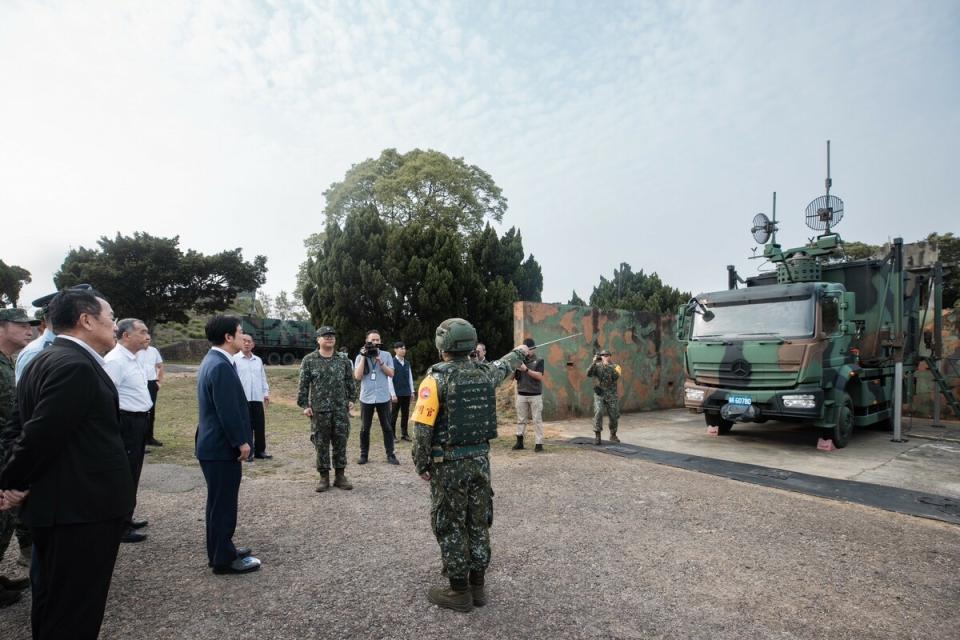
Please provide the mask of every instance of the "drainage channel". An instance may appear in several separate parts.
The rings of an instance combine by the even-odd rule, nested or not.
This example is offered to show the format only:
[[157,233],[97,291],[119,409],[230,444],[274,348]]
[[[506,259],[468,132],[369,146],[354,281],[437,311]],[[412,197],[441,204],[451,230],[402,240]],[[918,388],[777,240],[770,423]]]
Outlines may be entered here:
[[566,440],[567,444],[622,457],[636,459],[728,478],[734,480],[868,506],[913,516],[937,520],[960,525],[960,500],[911,490],[849,480],[829,478],[762,466],[660,450],[623,443],[595,446],[592,438],[579,437]]

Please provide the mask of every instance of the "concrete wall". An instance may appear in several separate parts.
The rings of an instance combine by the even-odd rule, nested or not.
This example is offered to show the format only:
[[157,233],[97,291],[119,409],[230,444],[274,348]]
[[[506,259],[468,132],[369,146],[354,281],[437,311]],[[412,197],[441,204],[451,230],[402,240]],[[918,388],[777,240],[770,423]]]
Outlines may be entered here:
[[586,377],[586,371],[591,363],[595,350],[608,349],[613,355],[613,360],[623,368],[620,386],[621,410],[626,412],[677,407],[682,405],[683,367],[683,346],[674,336],[674,316],[621,310],[602,311],[591,307],[523,302],[514,305],[514,333],[517,344],[525,338],[532,337],[538,345],[560,337],[580,332],[585,335],[538,348],[538,356],[545,359],[544,402],[544,419],[556,419],[574,416],[592,415],[594,379]]

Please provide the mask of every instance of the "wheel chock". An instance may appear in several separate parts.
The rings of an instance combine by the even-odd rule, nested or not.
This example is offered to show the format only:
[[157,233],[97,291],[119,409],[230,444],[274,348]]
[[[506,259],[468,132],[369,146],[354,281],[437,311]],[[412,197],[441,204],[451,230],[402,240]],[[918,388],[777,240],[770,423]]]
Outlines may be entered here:
[[715,425],[707,426],[707,435],[711,437],[719,437],[719,427]]
[[829,452],[834,451],[837,449],[832,439],[819,438],[817,446],[818,450]]

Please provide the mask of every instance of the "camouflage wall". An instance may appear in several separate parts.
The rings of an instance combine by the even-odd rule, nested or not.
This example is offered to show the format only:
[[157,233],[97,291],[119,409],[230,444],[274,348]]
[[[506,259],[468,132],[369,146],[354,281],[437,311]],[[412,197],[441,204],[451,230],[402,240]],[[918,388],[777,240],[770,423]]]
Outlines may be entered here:
[[578,416],[592,415],[593,380],[585,375],[596,349],[610,349],[614,362],[622,366],[620,397],[622,412],[669,408],[682,406],[683,371],[683,346],[674,336],[674,316],[619,310],[601,311],[591,307],[523,302],[514,305],[514,326],[515,342],[519,344],[524,338],[531,337],[539,344],[574,333],[583,332],[583,336],[552,344],[538,350],[538,356],[545,359],[544,402],[544,420]]
[[[942,335],[943,345],[941,371],[951,384],[955,396],[960,398],[960,336],[960,309],[951,309],[943,312],[943,326]],[[934,390],[937,388],[930,373],[926,369],[926,365],[922,364],[916,378],[916,394],[910,407],[904,409],[904,415],[912,415],[920,417],[932,417],[934,398]],[[944,400],[941,398],[941,416],[945,419],[957,420],[959,416],[955,416]],[[932,318],[928,315],[925,324],[924,330],[932,333],[934,324]]]

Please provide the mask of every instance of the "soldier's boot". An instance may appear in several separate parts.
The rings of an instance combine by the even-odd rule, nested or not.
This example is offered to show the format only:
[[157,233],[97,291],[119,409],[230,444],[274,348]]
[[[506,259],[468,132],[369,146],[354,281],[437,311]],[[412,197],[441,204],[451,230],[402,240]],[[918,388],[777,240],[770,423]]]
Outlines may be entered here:
[[610,436],[610,441],[615,443],[619,443],[620,441],[616,434],[616,431],[611,431]]
[[601,434],[599,431],[595,432],[595,437],[594,444],[598,446],[602,444],[601,438]]
[[524,436],[518,435],[516,438],[516,442],[512,449],[515,450],[524,450]]
[[315,491],[319,493],[328,491],[330,488],[330,484],[329,471],[321,471],[320,474],[320,479],[316,488]]
[[473,600],[471,591],[468,586],[466,579],[450,579],[450,587],[444,586],[439,586],[430,588],[427,596],[430,602],[444,608],[462,612],[468,612],[472,610],[473,606]]
[[479,607],[485,606],[487,603],[487,597],[485,592],[484,583],[485,581],[483,572],[470,571],[469,582],[473,605]]
[[334,486],[341,489],[346,490],[352,490],[353,486],[345,475],[345,469],[335,469],[335,475]]

